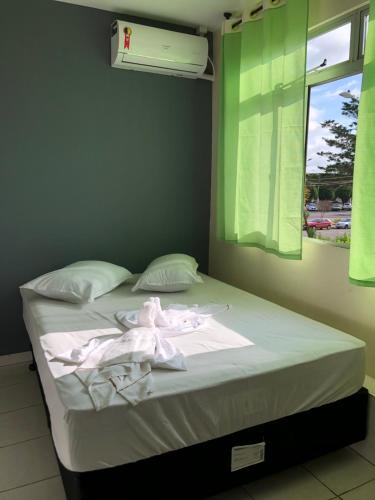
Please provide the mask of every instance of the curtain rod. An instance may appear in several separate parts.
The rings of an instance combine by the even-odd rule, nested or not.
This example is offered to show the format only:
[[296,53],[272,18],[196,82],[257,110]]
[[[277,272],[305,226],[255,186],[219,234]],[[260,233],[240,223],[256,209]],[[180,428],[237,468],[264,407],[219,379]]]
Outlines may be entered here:
[[[259,6],[249,13],[249,18],[250,18],[263,11],[265,8],[262,2]],[[232,30],[241,24],[242,24],[243,20],[241,19],[232,24]],[[278,5],[276,4],[280,3],[280,0],[271,0],[271,4]]]

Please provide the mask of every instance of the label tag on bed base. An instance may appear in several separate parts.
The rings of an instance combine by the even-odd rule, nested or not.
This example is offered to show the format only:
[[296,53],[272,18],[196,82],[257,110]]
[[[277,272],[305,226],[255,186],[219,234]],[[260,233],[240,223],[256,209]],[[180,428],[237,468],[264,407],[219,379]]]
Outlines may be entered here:
[[232,472],[251,466],[264,461],[265,457],[265,442],[242,446],[232,447],[231,468],[231,472]]

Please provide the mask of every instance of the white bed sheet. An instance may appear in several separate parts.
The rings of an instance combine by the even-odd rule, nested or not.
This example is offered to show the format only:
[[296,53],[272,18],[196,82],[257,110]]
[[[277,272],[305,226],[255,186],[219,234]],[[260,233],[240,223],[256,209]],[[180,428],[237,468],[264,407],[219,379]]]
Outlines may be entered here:
[[173,303],[197,304],[218,303],[230,303],[232,308],[216,317],[219,339],[225,329],[250,341],[252,345],[246,347],[218,346],[214,349],[201,349],[199,334],[187,334],[175,340],[187,355],[188,370],[184,372],[153,371],[155,391],[137,407],[128,407],[120,396],[116,397],[111,406],[99,412],[95,412],[89,396],[80,381],[72,373],[55,379],[40,343],[40,337],[50,333],[92,330],[105,334],[122,329],[113,315],[119,310],[138,308],[150,294],[146,292],[130,293],[131,285],[124,285],[92,303],[81,306],[47,299],[27,290],[22,290],[25,322],[30,336],[51,417],[52,434],[59,459],[67,469],[80,472],[121,465],[212,439],[344,398],[356,392],[363,384],[365,372],[365,344],[358,339],[204,275],[204,284],[195,286],[186,292],[161,295],[162,305]]

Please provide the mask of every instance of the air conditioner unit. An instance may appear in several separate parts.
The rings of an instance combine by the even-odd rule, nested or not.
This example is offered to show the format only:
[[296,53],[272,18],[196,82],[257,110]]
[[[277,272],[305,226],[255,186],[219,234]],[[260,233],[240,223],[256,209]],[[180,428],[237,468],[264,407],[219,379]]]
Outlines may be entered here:
[[204,74],[208,58],[208,40],[204,37],[145,26],[117,20],[112,23],[111,51],[111,67],[156,73],[191,78],[197,78]]

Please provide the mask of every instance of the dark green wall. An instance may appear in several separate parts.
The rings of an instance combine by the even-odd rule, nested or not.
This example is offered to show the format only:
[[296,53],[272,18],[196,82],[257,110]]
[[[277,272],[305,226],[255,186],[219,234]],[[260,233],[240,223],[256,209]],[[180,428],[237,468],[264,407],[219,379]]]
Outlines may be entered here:
[[13,0],[2,3],[0,18],[0,285],[1,320],[0,355],[29,349],[23,322],[18,286],[41,274],[81,259],[100,259],[123,265],[133,271],[141,271],[153,257],[169,252],[185,252],[195,256],[203,271],[207,270],[208,246],[211,135],[211,89],[210,82],[114,69],[109,66],[109,29],[111,21],[122,16],[107,12],[75,6],[49,0]]

